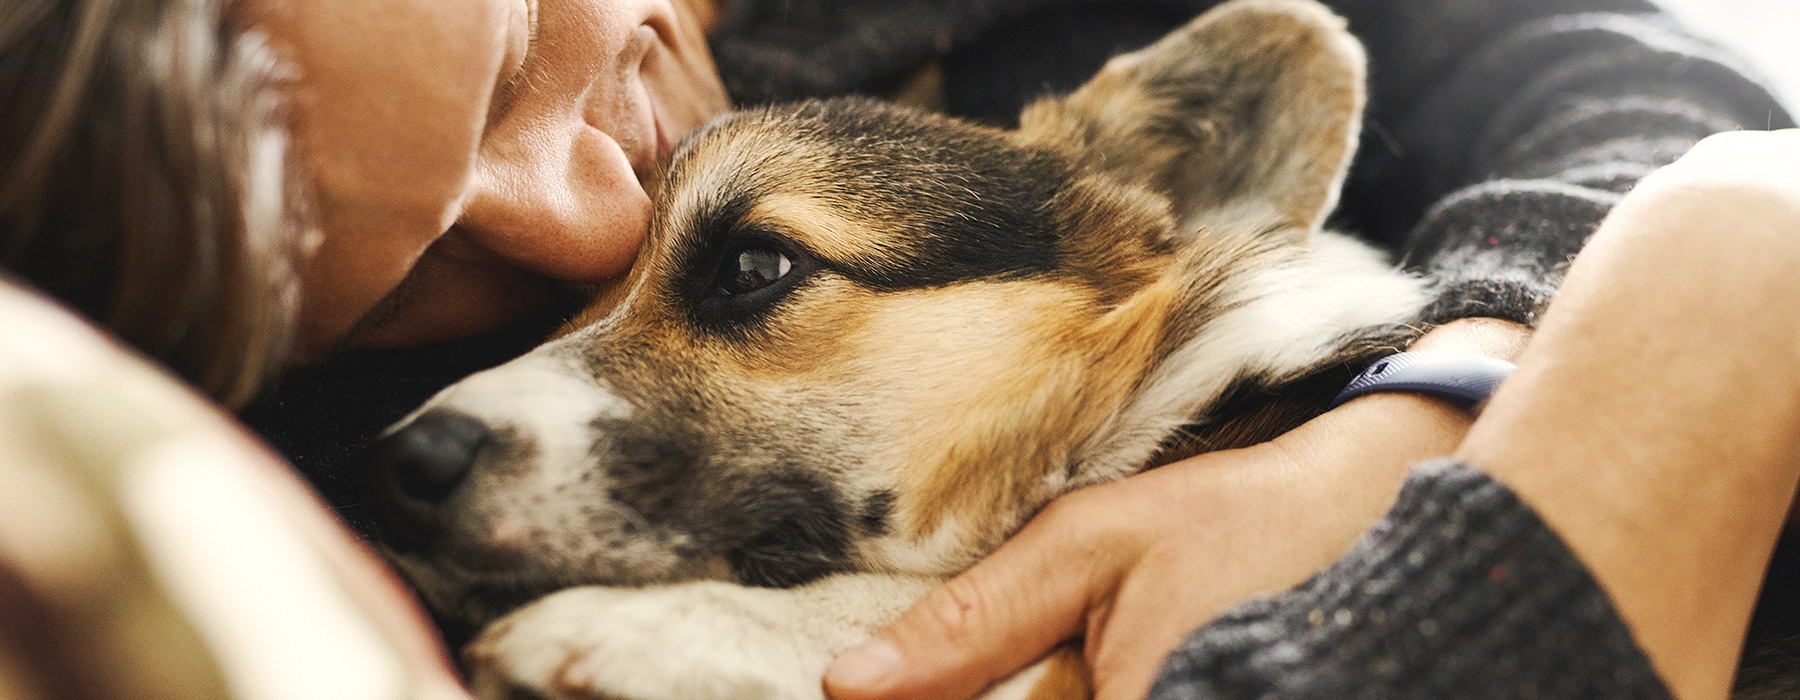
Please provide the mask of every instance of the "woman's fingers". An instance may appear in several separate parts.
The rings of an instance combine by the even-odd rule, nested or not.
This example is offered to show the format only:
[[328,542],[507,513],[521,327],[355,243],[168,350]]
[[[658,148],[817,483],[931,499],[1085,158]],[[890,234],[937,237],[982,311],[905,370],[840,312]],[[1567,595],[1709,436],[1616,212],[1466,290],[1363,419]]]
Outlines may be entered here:
[[1128,547],[1108,547],[1082,514],[1092,510],[1079,495],[1052,506],[994,554],[926,596],[872,640],[842,655],[826,672],[825,687],[836,700],[897,700],[905,698],[966,698],[1045,655],[1058,644],[1081,633],[1095,595],[1112,589]]
[[1467,416],[1434,400],[1402,395],[1363,397],[1275,442],[1242,450],[1212,453],[1062,497],[986,560],[927,596],[868,644],[846,653],[826,673],[825,688],[836,700],[964,699],[1036,660],[1065,640],[1081,636],[1097,693],[1101,699],[1141,697],[1154,680],[1162,661],[1189,633],[1244,597],[1283,590],[1335,558],[1382,512],[1411,460],[1448,452],[1466,429]]
[[1146,552],[1107,600],[1094,612],[1085,645],[1096,687],[1096,697],[1102,700],[1145,698],[1166,659],[1190,633],[1247,594],[1278,590],[1279,584],[1264,586],[1248,584],[1229,575],[1216,575],[1226,557],[1212,555],[1217,548],[1190,541],[1161,544]]
[[[1429,398],[1391,393],[1360,398],[1271,443],[1242,450],[1212,453],[1062,497],[987,559],[926,597],[870,642],[841,656],[826,673],[825,688],[836,700],[897,700],[909,698],[966,698],[1036,660],[1065,640],[1081,636],[1099,698],[1143,697],[1165,658],[1186,635],[1244,597],[1280,591],[1336,558],[1386,508],[1410,462],[1450,452],[1468,428],[1467,415]],[[1416,346],[1512,357],[1527,331],[1500,322],[1460,322],[1440,326]]]

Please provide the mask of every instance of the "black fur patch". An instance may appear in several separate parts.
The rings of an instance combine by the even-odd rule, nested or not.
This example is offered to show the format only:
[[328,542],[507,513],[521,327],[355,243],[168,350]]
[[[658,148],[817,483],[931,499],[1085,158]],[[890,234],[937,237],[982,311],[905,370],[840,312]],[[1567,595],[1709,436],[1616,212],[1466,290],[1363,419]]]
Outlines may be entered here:
[[783,587],[798,585],[846,568],[853,516],[847,498],[823,476],[811,474],[778,460],[748,456],[756,450],[710,449],[696,431],[681,428],[681,423],[639,419],[631,421],[602,420],[594,422],[596,463],[607,465],[608,497],[632,509],[657,528],[688,535],[694,548],[681,554],[698,559],[723,557],[740,583],[757,586]]
[[873,494],[864,501],[858,517],[858,522],[864,534],[871,536],[878,536],[885,535],[889,531],[891,512],[895,497],[894,492],[883,490]]
[[[704,138],[729,138],[730,134],[757,130],[759,122],[779,123],[781,132],[816,146],[797,150],[791,163],[774,154],[768,165],[730,176],[715,202],[689,215],[674,245],[679,273],[669,283],[704,325],[735,332],[755,323],[815,270],[831,271],[872,290],[893,291],[939,287],[960,282],[1027,277],[1060,270],[1060,231],[1051,202],[1074,177],[1078,168],[1057,154],[1018,145],[1001,132],[869,100],[850,98],[809,102],[739,115],[738,122],[710,131]],[[853,221],[867,221],[871,255],[835,260],[803,247],[796,232],[760,229],[743,220],[760,198],[776,192],[798,192],[842,203],[833,207]],[[767,293],[720,300],[711,285],[722,257],[747,238],[772,240],[794,254],[793,280]],[[678,163],[670,187],[679,190],[686,175]]]
[[899,224],[906,239],[890,255],[828,262],[850,278],[875,289],[898,290],[933,287],[961,281],[1024,276],[1058,269],[1060,230],[1049,205],[1073,177],[1074,167],[1055,154],[1019,146],[999,132],[870,100],[840,99],[800,105],[770,118],[810,120],[817,137],[831,144],[834,162],[829,176],[843,187],[852,212],[866,213],[875,225]]
[[598,468],[607,469],[602,476],[607,483],[610,497],[630,507],[654,522],[664,522],[658,517],[666,513],[682,513],[694,487],[695,465],[702,458],[698,440],[674,439],[642,427],[642,423],[606,418],[590,422],[593,439],[591,453]]
[[753,535],[727,553],[727,559],[739,581],[752,586],[784,587],[800,585],[844,568],[848,552],[849,532],[842,494],[821,478],[799,472],[766,474],[750,480],[734,497],[735,514]]

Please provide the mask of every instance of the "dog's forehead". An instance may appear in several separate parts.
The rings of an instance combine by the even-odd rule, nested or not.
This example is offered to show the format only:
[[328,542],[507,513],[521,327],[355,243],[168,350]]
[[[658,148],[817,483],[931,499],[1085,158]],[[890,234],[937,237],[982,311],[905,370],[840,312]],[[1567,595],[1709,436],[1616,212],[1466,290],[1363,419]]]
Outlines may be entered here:
[[749,229],[786,238],[870,286],[892,288],[935,285],[967,279],[1044,271],[1055,265],[1058,228],[1051,202],[1070,176],[1072,167],[1059,156],[1019,145],[1004,133],[865,100],[832,100],[740,113],[716,122],[684,145],[671,169],[659,217],[658,252],[672,259]]

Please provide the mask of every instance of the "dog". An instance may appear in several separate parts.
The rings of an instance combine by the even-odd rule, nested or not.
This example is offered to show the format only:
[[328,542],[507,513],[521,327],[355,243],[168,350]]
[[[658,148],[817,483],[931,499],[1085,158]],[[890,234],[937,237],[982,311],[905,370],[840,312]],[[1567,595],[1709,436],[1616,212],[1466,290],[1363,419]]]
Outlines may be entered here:
[[[1321,412],[1333,393],[1378,355],[1405,345],[1426,299],[1424,285],[1363,244],[1324,229],[1355,148],[1364,101],[1364,53],[1339,18],[1311,0],[1231,0],[1149,47],[1114,59],[1078,91],[1030,105],[1016,130],[999,130],[865,99],[813,101],[729,113],[684,140],[664,174],[647,242],[618,299],[596,304],[538,350],[449,387],[378,441],[371,470],[384,547],[436,612],[485,629],[464,652],[475,690],[484,697],[821,698],[820,677],[832,656],[864,639],[931,588],[991,551],[1054,497],[1192,454],[1260,442]],[[1066,649],[986,691],[989,698],[1087,697],[1079,651]]]

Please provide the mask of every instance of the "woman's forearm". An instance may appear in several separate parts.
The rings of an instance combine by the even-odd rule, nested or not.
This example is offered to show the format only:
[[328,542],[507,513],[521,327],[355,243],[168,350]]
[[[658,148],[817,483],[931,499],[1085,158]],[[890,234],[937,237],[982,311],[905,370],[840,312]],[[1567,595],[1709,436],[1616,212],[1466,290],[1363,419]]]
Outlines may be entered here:
[[1575,264],[1520,364],[1520,370],[1495,397],[1457,453],[1518,492],[1592,570],[1677,698],[1722,698],[1727,694],[1751,610],[1800,476],[1800,244],[1800,186],[1778,187],[1779,176],[1731,181],[1689,168],[1649,181],[1616,210]]

